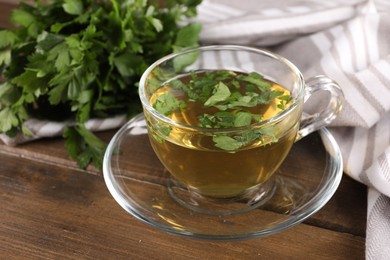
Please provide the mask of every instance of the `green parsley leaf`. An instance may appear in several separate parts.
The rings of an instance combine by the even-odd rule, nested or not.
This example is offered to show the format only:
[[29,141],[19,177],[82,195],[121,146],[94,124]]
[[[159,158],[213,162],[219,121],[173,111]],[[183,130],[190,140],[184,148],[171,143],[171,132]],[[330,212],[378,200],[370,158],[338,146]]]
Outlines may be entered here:
[[78,157],[80,148],[79,144],[85,141],[82,138],[75,129],[74,127],[67,127],[64,132],[63,136],[66,140],[65,142],[65,146],[68,152],[68,155],[74,160],[76,160]]
[[245,112],[238,112],[235,117],[234,124],[235,127],[250,126],[254,117],[257,118],[260,116],[256,115],[252,115],[251,113]]
[[202,127],[211,128],[220,128],[237,127],[248,126],[255,122],[259,122],[261,115],[258,115],[243,111],[236,112],[234,111],[220,111],[213,114],[204,114],[198,117],[198,119]]
[[188,96],[190,99],[191,100],[197,100],[199,98],[199,94],[198,94],[190,87],[189,87],[181,81],[179,80],[174,80],[169,82],[169,84],[173,86],[175,89],[179,89],[184,91]]
[[120,74],[124,77],[130,77],[136,74],[137,74],[137,71],[133,68],[135,68],[137,63],[143,65],[142,62],[143,62],[141,56],[133,54],[125,53],[115,57],[113,60],[113,63]]
[[2,51],[0,51],[0,66],[5,65],[6,65],[6,66],[10,64],[11,60],[11,50],[7,49],[6,49]]
[[74,160],[76,160],[80,168],[86,168],[91,161],[97,169],[102,167],[102,161],[101,159],[104,155],[107,145],[82,125],[79,125],[75,127],[69,127],[65,129],[64,136],[66,141],[65,143],[69,156]]
[[183,70],[186,67],[194,63],[200,54],[197,52],[191,52],[189,53],[183,54],[174,58],[173,62],[175,71],[179,72]]
[[242,147],[242,145],[244,144],[229,136],[223,135],[217,135],[212,138],[215,144],[215,146],[221,149],[228,151],[235,151]]
[[160,132],[165,136],[169,136],[170,132],[172,131],[172,127],[170,126],[160,126],[159,128],[159,132]]
[[277,142],[279,140],[275,136],[275,129],[271,128],[265,129],[255,129],[244,131],[238,135],[232,137],[224,135],[217,135],[212,138],[214,142],[216,147],[231,152],[235,151],[253,142],[258,142],[260,141],[265,144]]
[[12,109],[8,107],[6,107],[0,111],[0,120],[1,122],[0,127],[0,131],[4,133],[5,133],[11,130],[13,128],[11,127],[17,126],[19,122],[18,119],[18,118]]
[[26,10],[19,9],[15,9],[14,11],[13,9],[11,16],[11,20],[14,25],[19,25],[25,27],[27,27],[36,22],[36,19],[33,14],[32,14]]
[[21,26],[25,28],[28,34],[28,36],[36,37],[43,26],[41,22],[39,21],[35,15],[26,10],[20,9],[16,9],[12,11],[11,16],[11,20],[13,24],[17,26]]
[[15,42],[17,42],[19,38],[17,34],[15,32],[4,30],[0,30],[0,49],[3,48],[11,46],[15,44]]
[[213,95],[203,104],[206,106],[212,106],[220,102],[225,101],[226,101],[229,96],[230,98],[231,93],[229,89],[223,82],[219,82],[215,87],[215,91]]
[[61,84],[63,85],[58,85],[50,90],[48,94],[49,94],[49,101],[52,105],[56,105],[60,103],[60,102],[65,100],[66,99],[66,95],[64,89],[65,91],[66,85],[67,84]]
[[73,15],[80,15],[84,12],[83,8],[83,4],[81,0],[64,0],[64,4],[62,5],[66,13]]
[[252,72],[247,75],[239,75],[237,78],[242,81],[254,84],[255,85],[262,91],[266,91],[267,89],[271,88],[271,84],[269,82],[265,81],[263,76],[260,74],[256,72]]
[[38,76],[37,72],[31,70],[27,70],[19,76],[14,78],[12,82],[12,83],[24,88],[29,92],[33,92],[37,90],[39,88],[43,86],[46,86],[48,83],[46,79]]
[[193,23],[182,27],[178,32],[176,38],[175,42],[173,46],[174,51],[179,51],[185,48],[194,47],[198,46],[198,36],[201,30],[201,25],[198,23]]
[[17,88],[16,88],[11,84],[7,82],[3,82],[5,83],[0,84],[0,107],[2,106],[9,107],[16,103],[19,98],[20,98],[21,94],[20,90]]
[[177,99],[173,94],[169,93],[165,93],[161,95],[157,98],[157,99],[153,106],[158,112],[164,115],[168,115],[172,113],[174,111],[178,109],[184,108],[185,104],[184,102]]
[[[201,25],[198,23],[192,23],[182,27],[182,28],[178,31],[175,42],[173,45],[173,50],[176,52],[187,48],[194,47],[198,46],[198,36],[201,30]],[[199,53],[197,52],[192,52],[178,56],[173,60],[175,71],[180,71],[195,62],[198,57]]]

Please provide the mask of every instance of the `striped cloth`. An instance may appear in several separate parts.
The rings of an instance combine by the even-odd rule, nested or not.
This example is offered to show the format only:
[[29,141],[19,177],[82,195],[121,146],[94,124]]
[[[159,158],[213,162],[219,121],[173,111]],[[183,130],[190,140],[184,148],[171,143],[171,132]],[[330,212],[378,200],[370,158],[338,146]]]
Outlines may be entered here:
[[390,1],[386,0],[373,1],[367,0],[334,0],[330,1],[306,0],[264,0],[260,1],[254,0],[239,1],[233,0],[204,0],[199,9],[198,20],[203,24],[202,37],[203,44],[243,44],[268,48],[292,61],[302,72],[305,78],[322,74],[329,76],[339,83],[345,93],[346,101],[343,111],[330,128],[342,151],[346,174],[368,186],[368,198],[366,244],[366,259],[390,259]]
[[[42,138],[54,137],[62,135],[66,127],[75,123],[72,121],[66,121],[58,122],[39,119],[31,118],[24,122],[24,126],[31,132],[31,136],[27,136],[20,134],[15,137],[10,137],[5,134],[0,134],[0,139],[7,145],[15,145],[23,143]],[[86,128],[94,132],[101,131],[118,128],[124,124],[128,121],[127,115],[119,115],[111,118],[99,119],[92,119],[88,120],[85,124]]]

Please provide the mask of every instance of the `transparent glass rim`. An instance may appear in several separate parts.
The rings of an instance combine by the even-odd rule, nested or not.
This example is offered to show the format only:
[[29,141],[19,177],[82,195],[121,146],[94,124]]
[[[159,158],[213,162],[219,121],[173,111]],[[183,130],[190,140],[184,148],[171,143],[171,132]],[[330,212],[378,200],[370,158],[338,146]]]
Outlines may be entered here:
[[[191,48],[170,54],[158,60],[148,67],[148,68],[143,74],[139,83],[139,95],[143,108],[151,114],[158,120],[174,127],[176,127],[189,130],[205,132],[219,132],[223,133],[230,132],[241,131],[254,128],[264,128],[282,120],[285,118],[297,108],[299,103],[303,98],[305,94],[305,82],[302,74],[296,66],[287,59],[270,51],[258,48],[236,45],[212,45],[208,46],[204,46]],[[190,125],[178,122],[158,112],[149,102],[146,96],[145,88],[146,86],[148,75],[157,67],[168,60],[184,54],[196,51],[212,51],[214,50],[221,50],[244,51],[251,52],[270,57],[283,63],[296,75],[298,87],[299,85],[298,93],[292,100],[292,104],[282,112],[271,118],[248,126],[225,128],[209,128]]]

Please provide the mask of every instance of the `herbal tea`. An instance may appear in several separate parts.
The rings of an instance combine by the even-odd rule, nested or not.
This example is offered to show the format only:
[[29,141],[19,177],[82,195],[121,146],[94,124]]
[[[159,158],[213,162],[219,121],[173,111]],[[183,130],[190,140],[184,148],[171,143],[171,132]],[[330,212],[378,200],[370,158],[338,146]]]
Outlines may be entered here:
[[150,99],[150,104],[160,113],[184,125],[192,126],[189,128],[172,126],[158,121],[154,123],[147,119],[152,147],[163,164],[176,179],[202,195],[220,198],[234,197],[243,193],[249,188],[267,181],[283,161],[294,142],[298,129],[298,120],[293,115],[290,123],[285,123],[281,128],[276,122],[265,128],[256,123],[272,118],[289,106],[291,98],[289,91],[283,87],[267,79],[255,72],[246,74],[223,70],[193,72],[169,81],[155,90]]

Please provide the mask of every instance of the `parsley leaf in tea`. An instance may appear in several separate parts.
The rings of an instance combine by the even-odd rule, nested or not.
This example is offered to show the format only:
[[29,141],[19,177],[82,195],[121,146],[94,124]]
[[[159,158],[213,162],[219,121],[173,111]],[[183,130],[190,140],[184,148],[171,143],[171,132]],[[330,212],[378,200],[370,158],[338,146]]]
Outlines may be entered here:
[[254,84],[257,87],[262,91],[265,91],[271,88],[271,84],[269,82],[265,81],[263,76],[256,72],[252,72],[247,75],[240,75],[239,74],[238,79],[245,82]]
[[243,144],[239,141],[229,136],[223,135],[215,135],[217,136],[213,136],[213,141],[215,142],[215,146],[221,149],[228,151],[233,151],[237,150],[242,147]]
[[209,97],[204,104],[206,106],[211,106],[215,105],[220,102],[225,101],[230,97],[231,93],[229,89],[224,83],[220,81],[215,87],[215,93],[213,93],[213,95]]
[[237,112],[234,121],[234,125],[235,127],[250,126],[253,121],[256,122],[260,121],[261,116],[260,115],[252,114],[248,112],[240,111],[242,112]]
[[177,99],[173,94],[169,93],[165,93],[159,96],[158,96],[156,101],[153,105],[154,108],[160,113],[164,115],[168,115],[172,113],[174,111],[178,109],[182,109],[186,106],[184,102]]

